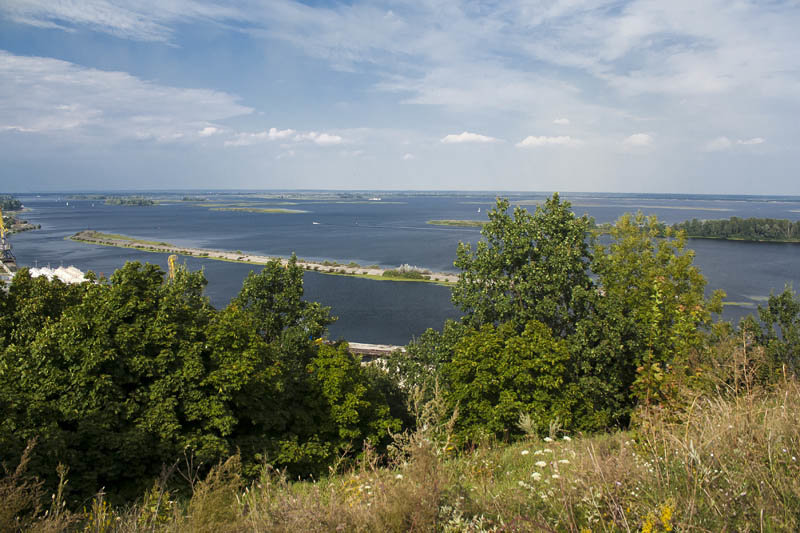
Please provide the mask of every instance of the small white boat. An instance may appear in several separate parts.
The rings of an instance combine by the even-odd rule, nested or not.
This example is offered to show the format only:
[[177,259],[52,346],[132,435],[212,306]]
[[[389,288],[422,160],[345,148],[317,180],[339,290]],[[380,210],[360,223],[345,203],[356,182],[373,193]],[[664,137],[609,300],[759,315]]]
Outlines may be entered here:
[[314,221],[311,223],[314,225],[318,225],[321,223]]
[[481,208],[478,208],[477,211],[479,214],[481,212]]

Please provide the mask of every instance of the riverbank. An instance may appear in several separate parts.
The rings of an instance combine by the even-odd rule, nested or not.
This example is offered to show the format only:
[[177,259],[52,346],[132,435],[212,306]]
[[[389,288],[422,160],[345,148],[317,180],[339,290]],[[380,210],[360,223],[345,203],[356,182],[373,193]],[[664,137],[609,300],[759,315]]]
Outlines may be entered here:
[[42,225],[32,224],[25,220],[19,218],[19,215],[27,211],[24,207],[23,209],[15,211],[3,212],[4,223],[8,234],[20,233],[26,231],[40,229]]
[[[238,251],[228,251],[178,246],[167,242],[144,240],[124,235],[103,233],[91,230],[85,230],[72,235],[69,239],[78,242],[97,245],[136,249],[142,251],[182,255],[215,260],[263,265],[277,259],[283,264],[289,263],[287,258],[249,254]],[[395,277],[390,274],[398,269],[385,269],[374,266],[365,267],[352,262],[344,264],[327,261],[320,262],[298,259],[297,263],[302,269],[332,275],[343,275],[381,281],[397,281],[431,283],[449,285],[457,282],[458,276],[454,274],[432,272],[421,278]]]

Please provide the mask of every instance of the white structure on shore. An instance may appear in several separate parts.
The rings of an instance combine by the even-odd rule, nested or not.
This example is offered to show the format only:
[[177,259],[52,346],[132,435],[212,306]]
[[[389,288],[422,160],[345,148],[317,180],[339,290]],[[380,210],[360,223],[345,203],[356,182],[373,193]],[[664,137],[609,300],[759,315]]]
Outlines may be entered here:
[[56,278],[67,284],[74,284],[81,283],[88,281],[81,270],[73,266],[65,267],[62,266],[55,269],[47,267],[35,268],[30,268],[29,270],[31,277],[38,277],[43,276],[50,280]]

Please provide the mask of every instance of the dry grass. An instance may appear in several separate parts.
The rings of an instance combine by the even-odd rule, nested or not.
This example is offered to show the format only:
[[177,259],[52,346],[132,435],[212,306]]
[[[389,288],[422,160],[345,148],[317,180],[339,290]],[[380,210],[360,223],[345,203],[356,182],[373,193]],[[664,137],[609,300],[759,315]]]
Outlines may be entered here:
[[788,379],[770,391],[751,388],[739,394],[695,400],[678,418],[654,410],[638,413],[636,430],[589,437],[559,435],[556,427],[549,439],[531,438],[514,444],[486,443],[456,455],[448,440],[452,419],[436,425],[435,420],[444,420],[434,404],[421,414],[421,431],[396,436],[389,458],[381,458],[367,449],[360,463],[320,481],[293,481],[266,467],[256,483],[243,482],[237,456],[214,469],[204,481],[196,484],[191,500],[176,503],[158,483],[135,507],[113,510],[98,497],[90,509],[74,516],[54,508],[44,514],[36,505],[39,485],[24,478],[24,464],[1,480],[0,530],[57,531],[61,530],[198,532],[413,531],[795,531],[800,530],[800,385]]

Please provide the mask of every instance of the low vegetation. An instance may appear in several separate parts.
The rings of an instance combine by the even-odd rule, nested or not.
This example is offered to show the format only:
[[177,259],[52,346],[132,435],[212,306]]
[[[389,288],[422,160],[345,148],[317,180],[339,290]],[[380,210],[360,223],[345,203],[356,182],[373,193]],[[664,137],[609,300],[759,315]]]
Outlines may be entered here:
[[[625,215],[615,223],[601,243],[593,242],[592,223],[555,195],[531,212],[499,199],[476,247],[460,244],[455,264],[461,271],[452,296],[464,317],[429,331],[380,365],[363,366],[344,345],[323,342],[329,310],[302,299],[302,270],[293,258],[286,269],[276,261],[248,277],[230,306],[216,311],[203,296],[203,274],[180,269],[171,280],[156,266],[131,263],[107,279],[72,287],[20,273],[0,299],[0,451],[7,472],[0,482],[1,530],[240,531],[788,531],[800,528],[800,384],[800,299],[790,288],[770,297],[755,317],[734,326],[710,319],[721,308],[722,294],[705,297],[705,281],[695,266],[683,232],[661,231],[655,218]],[[425,277],[422,270],[405,265],[397,271]]]
[[427,221],[427,224],[434,225],[448,226],[469,227],[483,227],[487,223],[486,221],[472,220],[451,220],[444,219],[440,220],[431,220]]
[[276,208],[243,207],[214,207],[209,209],[212,211],[230,211],[237,212],[258,213],[281,214],[294,214],[307,213],[308,211],[294,209]]
[[105,198],[105,204],[110,205],[133,206],[151,206],[156,205],[159,203],[153,199],[137,196],[111,196]]
[[511,444],[489,440],[459,452],[452,448],[449,420],[436,410],[436,400],[423,407],[416,430],[395,435],[388,458],[382,458],[368,447],[358,461],[320,480],[294,481],[283,472],[263,466],[252,481],[243,471],[240,456],[231,456],[180,492],[171,491],[168,477],[162,476],[129,507],[109,506],[105,493],[99,493],[78,511],[65,508],[59,488],[48,499],[40,484],[25,474],[29,455],[0,482],[3,505],[0,526],[4,531],[23,529],[34,531],[86,530],[95,531],[381,531],[499,532],[508,531],[796,531],[800,526],[800,426],[800,385],[791,379],[767,388],[734,391],[724,384],[718,395],[694,397],[693,408],[676,415],[656,409],[641,409],[637,429],[592,436],[569,435],[555,425],[547,436],[527,435]]
[[113,241],[122,241],[126,243],[147,245],[172,246],[168,243],[160,241],[145,240],[124,235],[100,232],[92,230],[86,230],[72,237],[75,240],[81,240],[81,238],[89,240],[92,242],[97,241],[100,243],[113,244]]

